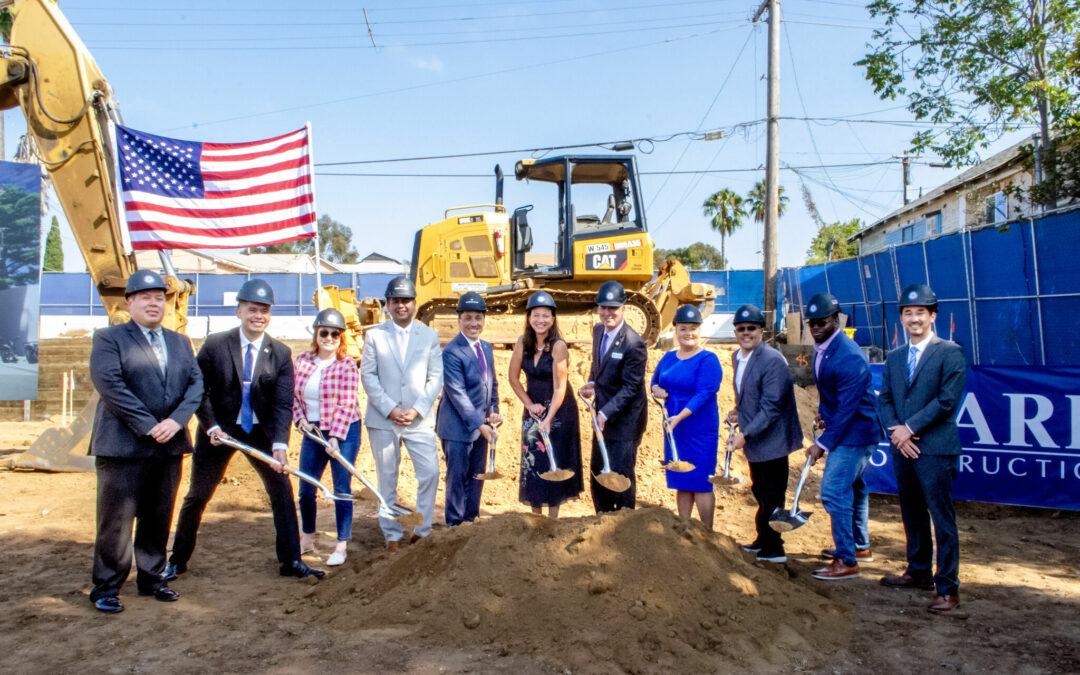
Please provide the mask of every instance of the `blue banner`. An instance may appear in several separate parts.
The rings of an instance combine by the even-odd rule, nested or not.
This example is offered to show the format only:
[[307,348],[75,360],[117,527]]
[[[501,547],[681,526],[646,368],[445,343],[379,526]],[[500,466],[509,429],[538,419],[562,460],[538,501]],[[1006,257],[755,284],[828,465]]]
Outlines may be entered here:
[[[1080,367],[980,367],[968,368],[966,391],[957,418],[962,448],[954,494],[955,499],[1080,511]],[[875,451],[864,479],[872,492],[896,494],[897,488],[887,441]],[[884,366],[875,363],[872,367],[875,391],[879,390]]]

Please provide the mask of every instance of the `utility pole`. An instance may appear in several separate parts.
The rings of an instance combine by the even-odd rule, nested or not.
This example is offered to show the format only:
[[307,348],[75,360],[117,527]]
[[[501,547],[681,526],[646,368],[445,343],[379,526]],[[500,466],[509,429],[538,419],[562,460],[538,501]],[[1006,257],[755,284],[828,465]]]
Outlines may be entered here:
[[901,178],[902,182],[902,201],[903,205],[907,205],[910,201],[909,196],[910,174],[910,160],[915,156],[910,153],[906,152],[900,155],[894,156],[894,158],[901,160],[902,170]]
[[766,194],[763,252],[764,261],[764,311],[767,322],[767,332],[773,332],[776,326],[777,298],[777,247],[778,225],[780,80],[779,68],[780,60],[780,0],[763,0],[752,20],[756,24],[764,13],[768,11],[768,61]]

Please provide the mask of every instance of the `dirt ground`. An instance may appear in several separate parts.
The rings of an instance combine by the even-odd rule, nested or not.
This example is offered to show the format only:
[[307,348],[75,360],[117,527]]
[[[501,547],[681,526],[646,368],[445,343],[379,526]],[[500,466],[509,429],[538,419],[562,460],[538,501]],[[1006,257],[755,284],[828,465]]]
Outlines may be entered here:
[[[207,512],[190,570],[172,585],[183,597],[172,605],[136,596],[132,578],[122,596],[127,611],[114,617],[98,614],[88,602],[94,523],[94,475],[0,472],[0,660],[4,672],[493,672],[670,672],[676,670],[782,672],[1080,672],[1080,515],[973,503],[958,505],[962,550],[962,605],[948,617],[926,613],[927,593],[886,590],[876,580],[904,567],[904,536],[895,498],[874,495],[871,504],[871,534],[876,561],[864,565],[862,578],[829,584],[810,579],[819,551],[830,543],[828,518],[817,498],[819,467],[811,479],[803,506],[815,512],[808,525],[786,536],[788,565],[759,564],[736,547],[752,538],[753,500],[746,485],[717,493],[716,533],[677,521],[659,462],[658,410],[650,405],[650,430],[638,455],[639,504],[649,508],[597,518],[587,495],[566,505],[557,524],[532,516],[517,502],[520,408],[504,379],[500,382],[504,416],[497,467],[509,478],[486,485],[482,521],[451,530],[438,526],[432,537],[393,555],[384,551],[371,497],[359,500],[349,560],[319,583],[278,578],[273,552],[273,529],[265,493],[244,459],[235,459]],[[24,449],[47,423],[0,423],[0,449]],[[317,565],[333,547],[333,512],[324,501],[319,508],[320,551],[307,561]],[[721,411],[732,405],[726,348],[716,348],[726,368]],[[800,416],[811,420],[816,394],[799,389]],[[580,383],[587,353],[573,351],[572,383]],[[411,467],[404,461],[403,502],[415,495]],[[374,475],[365,438],[358,465]],[[497,352],[499,372],[505,372],[508,352]],[[734,470],[747,476],[740,457]],[[441,485],[436,520],[441,519]]]

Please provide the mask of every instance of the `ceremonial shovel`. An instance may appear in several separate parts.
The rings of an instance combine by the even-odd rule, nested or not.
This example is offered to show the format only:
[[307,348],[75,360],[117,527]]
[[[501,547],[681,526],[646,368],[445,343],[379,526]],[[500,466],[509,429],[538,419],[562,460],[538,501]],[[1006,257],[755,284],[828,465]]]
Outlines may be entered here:
[[741,483],[742,479],[732,474],[731,469],[731,461],[734,449],[733,444],[733,438],[735,434],[736,423],[728,422],[729,432],[727,441],[723,469],[722,474],[709,476],[709,481],[715,485],[728,487],[737,485]]
[[495,465],[496,446],[498,437],[497,429],[498,423],[492,426],[492,439],[489,444],[487,472],[477,474],[473,477],[477,480],[494,480],[503,478],[503,475],[496,470]]
[[625,492],[630,488],[631,482],[629,478],[611,470],[609,458],[602,432],[599,423],[593,400],[579,395],[589,409],[595,436],[602,458],[603,464],[600,474],[594,476],[598,483],[607,489],[616,492]]
[[548,433],[543,428],[540,424],[541,418],[529,411],[530,416],[532,417],[536,424],[546,449],[546,453],[549,459],[550,470],[539,474],[539,478],[549,481],[557,482],[567,480],[574,476],[575,472],[567,469],[559,469],[556,462],[555,452]]
[[[777,532],[787,532],[798,528],[807,523],[813,512],[804,512],[799,509],[799,500],[803,488],[808,477],[813,460],[812,456],[808,454],[793,496],[793,501],[790,511],[785,511],[780,507],[776,508],[770,517],[769,526]],[[815,443],[819,436],[815,434]]]
[[422,515],[396,504],[392,505],[388,504],[374,485],[327,440],[317,427],[307,431],[300,429],[304,435],[322,446],[329,455],[341,464],[369,490],[374,494],[380,503],[379,516],[397,521],[407,525],[416,525],[421,523],[423,519]]
[[663,400],[653,395],[652,399],[660,408],[662,412],[663,424],[664,432],[669,442],[672,454],[672,460],[663,466],[670,471],[682,473],[691,471],[696,468],[692,463],[680,460],[673,431],[669,431],[668,426],[669,417],[666,410]]
[[221,443],[239,450],[250,456],[275,468],[284,468],[286,472],[316,487],[326,499],[341,501],[352,501],[353,497],[349,495],[339,495],[313,477],[287,464],[283,464],[264,452],[228,436],[219,436],[218,438]]

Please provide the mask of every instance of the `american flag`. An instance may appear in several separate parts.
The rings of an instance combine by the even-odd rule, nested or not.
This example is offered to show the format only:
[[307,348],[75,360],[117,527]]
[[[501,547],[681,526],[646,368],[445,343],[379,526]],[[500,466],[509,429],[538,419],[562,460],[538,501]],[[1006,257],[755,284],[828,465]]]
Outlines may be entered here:
[[271,139],[242,143],[203,143],[162,137],[117,125],[117,141],[123,202],[133,250],[225,248],[230,249],[269,245],[316,236],[316,216],[309,126]]

